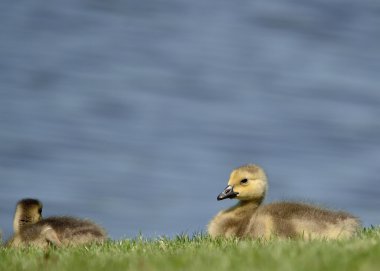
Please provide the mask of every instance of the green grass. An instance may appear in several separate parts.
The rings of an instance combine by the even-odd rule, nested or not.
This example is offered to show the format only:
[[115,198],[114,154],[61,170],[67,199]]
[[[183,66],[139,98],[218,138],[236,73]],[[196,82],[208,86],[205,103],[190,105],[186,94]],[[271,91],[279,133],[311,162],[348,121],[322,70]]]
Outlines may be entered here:
[[380,228],[364,229],[357,237],[349,240],[332,241],[320,240],[311,241],[299,240],[282,240],[274,239],[269,241],[224,239],[212,240],[207,236],[197,235],[193,237],[181,236],[172,239],[162,238],[148,240],[141,237],[131,240],[111,241],[103,245],[61,249],[51,248],[47,250],[41,250],[32,248],[24,249],[18,249],[0,248],[0,270],[26,270],[30,271],[51,270],[66,270],[70,271],[83,270],[139,270],[143,271],[158,270],[168,271],[173,270],[192,270],[196,271],[211,270],[223,271],[254,270],[279,270],[283,271],[304,270],[310,271],[317,270],[356,270],[380,270]]

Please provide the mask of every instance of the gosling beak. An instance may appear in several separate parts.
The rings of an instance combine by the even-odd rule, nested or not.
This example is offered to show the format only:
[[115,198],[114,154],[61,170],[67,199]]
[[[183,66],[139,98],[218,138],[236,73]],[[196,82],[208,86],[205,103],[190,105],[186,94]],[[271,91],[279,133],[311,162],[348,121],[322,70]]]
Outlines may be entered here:
[[221,200],[228,198],[234,198],[239,194],[233,191],[233,186],[230,185],[226,187],[223,192],[218,195],[217,199],[218,201]]

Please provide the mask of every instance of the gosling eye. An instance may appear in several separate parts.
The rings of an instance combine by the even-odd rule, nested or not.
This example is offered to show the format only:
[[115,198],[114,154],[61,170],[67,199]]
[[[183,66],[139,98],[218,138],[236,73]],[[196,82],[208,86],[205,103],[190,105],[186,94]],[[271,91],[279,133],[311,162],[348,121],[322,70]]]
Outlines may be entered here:
[[245,185],[248,184],[248,179],[242,179],[240,182],[241,185]]
[[39,214],[43,213],[42,212],[42,208],[39,208],[38,211]]

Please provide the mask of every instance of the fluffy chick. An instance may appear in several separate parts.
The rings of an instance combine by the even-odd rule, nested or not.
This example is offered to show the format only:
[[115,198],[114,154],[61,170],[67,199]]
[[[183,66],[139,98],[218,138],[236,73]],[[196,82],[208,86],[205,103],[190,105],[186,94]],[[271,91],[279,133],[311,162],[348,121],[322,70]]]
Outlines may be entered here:
[[211,221],[208,226],[208,232],[213,237],[246,237],[267,239],[273,236],[284,238],[292,238],[301,237],[307,239],[321,238],[324,239],[337,239],[350,237],[354,235],[360,227],[360,221],[354,216],[345,212],[329,210],[308,204],[296,202],[280,202],[262,205],[268,186],[267,177],[263,169],[256,165],[250,164],[234,169],[231,174],[228,185],[223,192],[218,195],[217,199],[222,200],[228,198],[235,198],[239,200],[239,203],[232,207],[218,213]]
[[108,238],[105,230],[91,221],[67,216],[42,218],[42,206],[41,202],[35,199],[23,199],[17,203],[14,221],[14,234],[7,243],[7,247],[23,247],[27,246],[46,247],[52,244],[56,246],[72,246],[97,242],[103,242]]

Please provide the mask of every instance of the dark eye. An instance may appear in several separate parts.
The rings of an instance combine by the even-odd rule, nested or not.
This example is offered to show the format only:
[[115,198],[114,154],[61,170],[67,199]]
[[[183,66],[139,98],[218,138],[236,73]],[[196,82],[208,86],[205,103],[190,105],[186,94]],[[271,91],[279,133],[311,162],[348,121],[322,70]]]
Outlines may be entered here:
[[247,184],[248,183],[248,179],[242,179],[240,182],[240,184]]
[[42,212],[42,208],[39,208],[38,211],[39,214],[43,213]]

